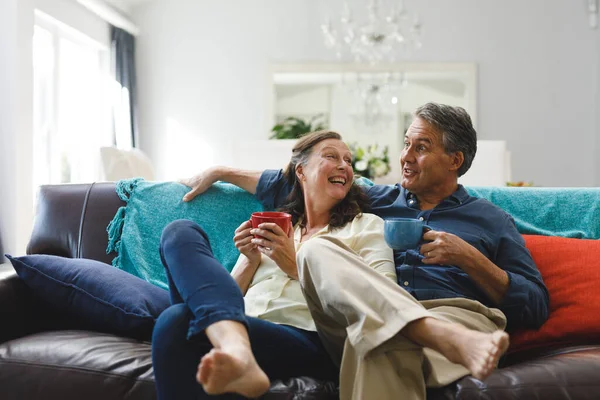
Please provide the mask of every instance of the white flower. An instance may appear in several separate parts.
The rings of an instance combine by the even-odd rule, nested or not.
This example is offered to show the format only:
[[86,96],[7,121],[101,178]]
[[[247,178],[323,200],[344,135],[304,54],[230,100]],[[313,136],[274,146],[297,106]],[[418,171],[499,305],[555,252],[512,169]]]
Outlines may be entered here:
[[388,167],[384,162],[380,160],[377,160],[373,162],[373,167],[372,165],[373,170],[373,174],[375,177],[379,177],[383,176],[388,173]]
[[372,158],[383,158],[384,156],[383,152],[383,148],[380,147],[376,145],[371,149]]
[[360,160],[355,163],[355,169],[358,171],[363,171],[367,170],[368,166],[368,162],[364,160]]

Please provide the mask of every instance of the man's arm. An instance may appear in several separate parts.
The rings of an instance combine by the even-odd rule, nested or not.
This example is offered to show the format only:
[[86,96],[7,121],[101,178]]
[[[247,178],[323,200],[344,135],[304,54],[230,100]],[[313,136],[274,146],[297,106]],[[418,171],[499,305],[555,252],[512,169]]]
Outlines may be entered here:
[[450,265],[455,265],[464,270],[486,294],[496,306],[500,304],[509,288],[510,281],[507,273],[487,258],[477,249],[456,235],[449,233],[431,230],[425,233],[422,238],[430,242],[421,246],[421,251],[424,256],[423,263],[427,264]]
[[538,328],[547,320],[549,313],[549,294],[541,275],[528,249],[522,236],[518,231],[512,217],[506,215],[506,228],[499,240],[494,262],[506,272],[509,278],[509,287],[499,307],[506,315],[509,323],[509,327],[516,328]]
[[504,271],[486,257],[473,246],[468,245],[470,248],[464,262],[459,267],[469,275],[482,290],[483,290],[497,307],[501,304],[510,286],[510,280],[507,272]]
[[258,182],[263,171],[253,171],[238,169],[222,166],[216,166],[210,168],[191,178],[179,181],[192,189],[182,198],[185,203],[192,200],[198,195],[203,193],[213,184],[218,181],[222,181],[231,183],[255,195]]
[[547,289],[544,284],[541,275],[511,217],[506,215],[504,226],[499,227],[500,233],[490,260],[475,248],[460,238],[449,233],[430,231],[424,235],[424,239],[434,241],[421,246],[421,252],[425,255],[424,264],[455,265],[464,270],[506,316],[510,327],[533,328],[538,328],[548,319],[549,309],[549,297]]

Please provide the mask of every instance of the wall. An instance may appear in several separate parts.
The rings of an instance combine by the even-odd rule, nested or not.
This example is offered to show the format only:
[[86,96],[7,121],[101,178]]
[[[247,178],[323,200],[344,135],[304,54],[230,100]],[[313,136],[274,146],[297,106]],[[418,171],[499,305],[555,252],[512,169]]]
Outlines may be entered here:
[[[596,82],[597,86],[595,103],[596,109],[596,122],[595,139],[594,156],[596,164],[595,169],[595,186],[600,186],[600,78]],[[597,29],[597,33],[596,52],[598,59],[600,59],[600,29]],[[596,70],[599,77],[600,75],[600,68],[598,65]]]
[[[239,0],[158,0],[133,9],[132,16],[141,29],[138,44],[141,146],[155,162],[161,179],[188,175],[216,162],[228,162],[228,150],[231,140],[268,137],[269,128],[265,116],[266,99],[269,93],[267,73],[269,63],[286,63],[335,61],[335,57],[323,45],[320,27],[327,15],[338,16],[342,8],[342,0],[255,0],[251,2]],[[600,131],[596,115],[599,110],[600,39],[597,31],[590,30],[584,3],[570,0],[489,1],[473,0],[431,0],[427,2],[405,1],[409,9],[418,9],[424,22],[423,49],[409,60],[477,62],[479,75],[478,106],[478,129],[481,139],[506,140],[512,155],[514,180],[527,180],[543,186],[588,186],[600,183],[597,136]],[[364,13],[364,0],[349,1],[358,16]]]
[[31,39],[33,32],[33,0],[2,0],[0,4],[0,171],[0,187],[2,191],[0,202],[0,232],[6,253],[20,254],[24,252],[32,224],[32,213],[31,164],[23,161],[32,159],[32,112],[33,108],[32,89],[32,50]]

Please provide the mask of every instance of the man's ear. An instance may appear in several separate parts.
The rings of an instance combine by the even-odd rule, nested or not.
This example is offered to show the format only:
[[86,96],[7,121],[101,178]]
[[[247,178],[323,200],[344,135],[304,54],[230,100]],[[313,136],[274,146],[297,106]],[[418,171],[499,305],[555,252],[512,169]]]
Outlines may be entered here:
[[459,151],[457,152],[452,153],[449,155],[451,158],[451,165],[450,170],[453,171],[457,171],[461,167],[464,162],[464,156],[463,152]]

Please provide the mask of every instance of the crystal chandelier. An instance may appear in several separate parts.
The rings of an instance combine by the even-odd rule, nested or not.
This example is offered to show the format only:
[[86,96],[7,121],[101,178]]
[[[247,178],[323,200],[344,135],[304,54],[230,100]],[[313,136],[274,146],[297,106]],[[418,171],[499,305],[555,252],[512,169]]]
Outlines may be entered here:
[[392,7],[386,17],[381,15],[378,0],[370,0],[368,6],[367,20],[363,22],[355,20],[349,5],[345,1],[339,25],[335,27],[329,18],[322,26],[326,47],[334,49],[338,58],[343,58],[349,54],[356,62],[365,62],[372,65],[384,62],[394,62],[399,54],[417,50],[422,47],[421,38],[421,23],[417,14],[411,15],[405,10],[403,0],[398,1],[398,7]]
[[357,73],[355,84],[351,87],[349,93],[353,95],[355,99],[355,106],[351,116],[356,126],[362,129],[374,128],[375,130],[388,128],[395,110],[398,106],[398,102],[407,85],[407,81],[404,73],[395,74],[387,73],[378,73],[364,77]]

